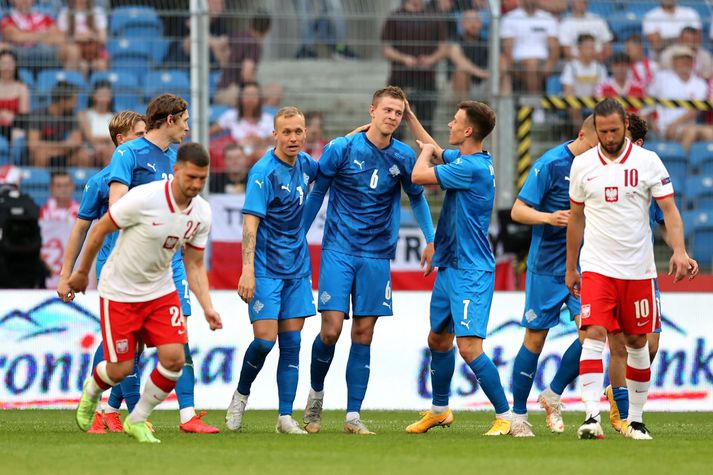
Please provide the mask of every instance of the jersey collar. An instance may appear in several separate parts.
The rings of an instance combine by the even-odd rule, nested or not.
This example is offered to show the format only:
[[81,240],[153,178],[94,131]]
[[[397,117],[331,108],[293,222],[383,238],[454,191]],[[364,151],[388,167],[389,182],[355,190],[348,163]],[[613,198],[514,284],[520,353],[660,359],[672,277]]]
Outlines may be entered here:
[[597,151],[598,157],[603,165],[607,165],[610,163],[616,163],[623,164],[628,158],[631,152],[633,145],[631,141],[627,138],[625,140],[625,145],[622,152],[616,159],[612,161],[607,159],[602,155],[601,148],[601,144],[597,144]]
[[165,196],[167,201],[168,207],[171,213],[176,213],[176,209],[177,210],[188,215],[190,214],[192,210],[193,201],[192,198],[188,205],[185,209],[181,211],[176,203],[172,193],[171,186],[170,186],[173,180],[170,181],[166,180],[165,185]]

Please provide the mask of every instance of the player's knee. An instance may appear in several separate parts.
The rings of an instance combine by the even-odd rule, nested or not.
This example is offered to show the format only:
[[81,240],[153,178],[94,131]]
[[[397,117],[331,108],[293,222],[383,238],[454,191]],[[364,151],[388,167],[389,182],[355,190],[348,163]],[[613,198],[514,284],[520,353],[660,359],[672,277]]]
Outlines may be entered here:
[[320,334],[320,338],[322,342],[326,345],[331,346],[336,344],[339,338],[340,334],[340,329],[336,328],[323,328]]
[[132,361],[127,361],[116,364],[112,364],[107,366],[107,374],[109,378],[116,382],[122,381],[133,373],[134,369],[133,359]]
[[466,363],[470,363],[477,358],[482,354],[482,349],[475,346],[465,345],[464,344],[462,348],[459,344],[459,352],[461,356]]
[[445,352],[450,350],[452,346],[452,335],[447,336],[432,332],[430,332],[428,336],[428,346],[430,350],[441,352]]
[[180,372],[185,364],[185,354],[182,352],[178,352],[170,355],[160,359],[161,365],[168,370],[174,372]]
[[370,345],[372,341],[374,330],[373,328],[364,328],[352,327],[352,340],[353,342],[365,345]]

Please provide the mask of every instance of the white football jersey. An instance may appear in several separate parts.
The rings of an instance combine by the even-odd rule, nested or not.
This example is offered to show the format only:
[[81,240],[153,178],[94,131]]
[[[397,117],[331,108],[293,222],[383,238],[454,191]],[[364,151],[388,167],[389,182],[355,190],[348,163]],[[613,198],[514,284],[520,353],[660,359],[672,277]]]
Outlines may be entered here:
[[649,217],[651,198],[660,199],[673,195],[673,188],[667,170],[656,153],[634,145],[627,138],[622,154],[615,160],[611,161],[604,157],[599,145],[576,157],[570,171],[570,201],[583,206],[586,220],[583,246],[580,256],[580,265],[583,272],[589,271],[615,278],[630,280],[638,280],[656,277],[652,238]]
[[174,255],[184,244],[203,250],[207,244],[212,216],[209,204],[199,196],[193,198],[187,208],[180,210],[175,201],[171,191],[171,181],[156,181],[133,188],[110,208],[108,212],[111,219],[121,230],[115,246],[103,268],[98,288],[100,295],[106,299],[118,302],[143,302],[155,299],[176,291],[173,279],[171,263]]

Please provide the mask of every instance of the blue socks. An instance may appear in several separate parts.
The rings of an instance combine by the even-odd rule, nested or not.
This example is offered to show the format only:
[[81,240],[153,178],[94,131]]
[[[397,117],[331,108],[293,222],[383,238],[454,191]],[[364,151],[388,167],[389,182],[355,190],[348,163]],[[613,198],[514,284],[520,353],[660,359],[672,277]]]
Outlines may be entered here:
[[323,391],[326,375],[330,367],[334,354],[336,345],[327,345],[321,341],[319,333],[316,337],[312,346],[312,354],[310,371],[311,375],[311,387],[315,392]]
[[481,387],[488,398],[493,405],[495,409],[496,414],[501,414],[509,412],[509,405],[503,388],[500,380],[497,368],[486,354],[483,353],[468,364],[474,373]]
[[579,365],[582,348],[581,343],[578,338],[568,347],[563,356],[558,369],[550,385],[550,389],[554,392],[559,395],[563,394],[565,388],[575,380],[579,374]]
[[347,405],[347,412],[360,412],[361,406],[364,399],[368,383],[370,372],[370,346],[352,342],[346,369],[346,377],[348,398]]
[[617,405],[619,412],[621,420],[625,420],[628,418],[629,404],[628,393],[628,389],[625,385],[624,387],[613,387],[613,397]]
[[92,370],[102,361],[104,361],[103,340],[98,346],[94,354],[92,364]]
[[279,351],[279,357],[277,371],[277,381],[279,400],[279,415],[291,415],[293,410],[293,405],[297,389],[299,372],[299,357],[301,338],[299,331],[290,331],[278,333]]
[[175,386],[175,391],[180,409],[194,407],[194,388],[195,380],[193,362],[189,345],[185,344],[184,346],[185,362],[182,373]]
[[449,402],[450,386],[454,372],[455,364],[455,348],[451,348],[448,352],[440,352],[431,350],[431,371],[432,393],[432,404],[435,406],[448,406]]
[[246,396],[250,394],[250,389],[253,382],[263,366],[265,359],[276,342],[257,338],[255,338],[248,347],[245,353],[237,389],[239,393]]
[[538,359],[540,355],[532,352],[526,348],[523,343],[515,359],[513,369],[513,389],[512,389],[514,401],[513,408],[513,412],[517,414],[527,414],[527,402],[534,380],[537,369]]
[[[140,398],[140,380],[138,376],[138,362],[141,354],[136,353],[135,360],[134,373],[123,380],[120,384],[113,387],[109,395],[108,405],[116,409],[120,408],[122,400],[125,400],[130,413]],[[93,359],[93,368],[100,362],[104,360],[103,344],[100,344],[95,352]]]

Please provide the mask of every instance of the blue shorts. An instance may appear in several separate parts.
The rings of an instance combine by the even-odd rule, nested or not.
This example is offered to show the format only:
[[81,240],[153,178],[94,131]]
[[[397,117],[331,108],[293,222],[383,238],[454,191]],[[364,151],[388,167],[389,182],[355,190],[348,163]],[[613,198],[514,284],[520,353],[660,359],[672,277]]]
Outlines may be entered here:
[[571,321],[580,314],[581,305],[580,300],[572,296],[566,286],[564,276],[557,276],[533,273],[528,271],[526,275],[526,296],[525,309],[521,324],[525,328],[536,330],[549,329],[556,326],[560,321],[561,310],[564,304],[569,311]]
[[251,323],[260,320],[284,320],[294,318],[301,318],[316,315],[310,276],[293,279],[278,279],[262,277],[257,277],[255,293],[249,305],[249,315]]
[[653,278],[655,289],[655,296],[658,314],[660,323],[659,327],[655,329],[653,333],[661,333],[662,330],[663,320],[662,320],[660,292],[657,278]]
[[464,270],[453,268],[440,268],[437,273],[432,294],[430,309],[430,316],[431,330],[436,333],[440,333],[447,329],[448,333],[453,333],[458,337],[477,337],[485,339],[487,335],[487,327],[494,289],[494,272],[470,269]]
[[319,281],[319,300],[318,307],[319,311],[339,311],[348,316],[350,308],[350,296],[352,305],[352,314],[357,317],[362,316],[393,316],[392,305],[392,297],[389,259],[383,259],[354,256],[330,250],[323,250],[321,256],[321,263]]

